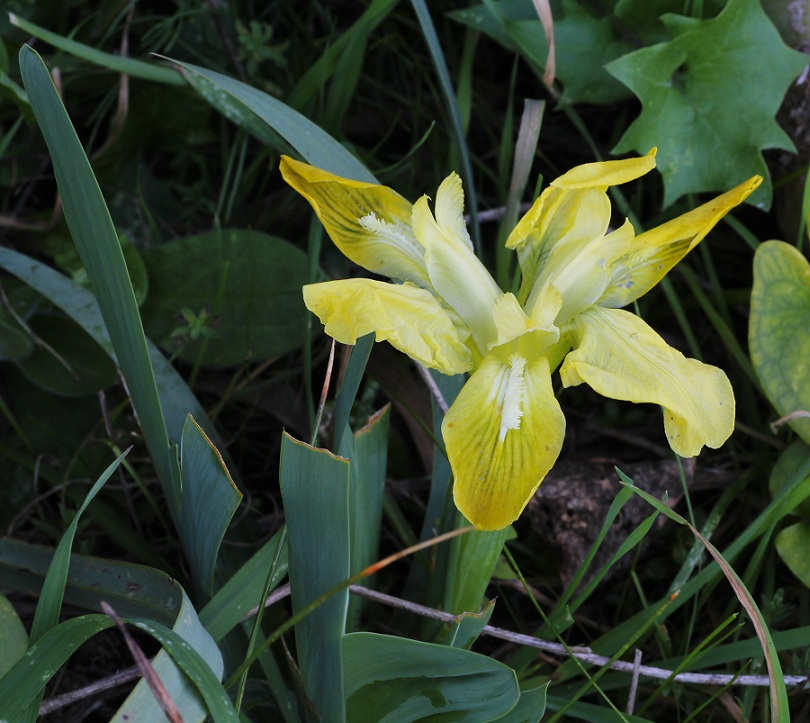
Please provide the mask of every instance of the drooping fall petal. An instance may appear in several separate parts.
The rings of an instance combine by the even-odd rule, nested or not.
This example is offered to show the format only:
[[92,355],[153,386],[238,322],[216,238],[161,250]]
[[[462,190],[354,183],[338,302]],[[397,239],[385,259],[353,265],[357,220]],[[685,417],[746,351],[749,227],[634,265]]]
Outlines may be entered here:
[[660,404],[664,409],[665,433],[673,450],[682,457],[696,456],[704,445],[714,448],[721,446],[734,430],[735,402],[731,385],[721,369],[685,357],[678,351],[668,346],[660,336],[638,317],[628,312],[591,306],[582,311],[570,321],[565,330],[569,333],[574,349],[565,359],[560,371],[564,386],[573,386],[585,382],[602,396],[639,403],[648,402]]
[[736,187],[699,207],[636,237],[631,251],[614,262],[611,268],[611,279],[606,290],[596,303],[601,306],[615,308],[626,306],[642,296],[658,283],[684,256],[696,246],[726,213],[744,201],[762,182],[761,176],[754,176]]
[[472,353],[465,343],[470,334],[457,315],[443,307],[431,293],[411,284],[396,285],[367,279],[353,279],[326,282],[303,287],[305,305],[325,324],[325,333],[343,344],[354,344],[359,337],[375,332],[377,341],[387,340],[395,347],[425,366],[449,375],[467,372],[472,366]]
[[480,530],[502,529],[517,518],[557,459],[564,438],[565,420],[553,391],[548,361],[543,357],[528,360],[516,354],[505,360],[493,354],[486,357],[465,385],[445,416],[442,431],[454,478],[454,499],[458,509]]
[[410,226],[412,204],[388,187],[345,179],[282,155],[280,167],[284,180],[308,200],[336,246],[351,260],[372,272],[403,281],[409,281],[425,288],[430,288],[424,261],[424,250],[414,236]]

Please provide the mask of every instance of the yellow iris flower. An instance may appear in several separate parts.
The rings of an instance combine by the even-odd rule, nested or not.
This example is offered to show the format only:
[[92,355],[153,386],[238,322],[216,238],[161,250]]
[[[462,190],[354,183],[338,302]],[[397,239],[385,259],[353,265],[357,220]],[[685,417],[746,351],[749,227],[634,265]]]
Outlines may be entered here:
[[730,383],[722,370],[682,356],[636,315],[620,310],[650,290],[731,209],[743,201],[762,182],[758,175],[697,209],[637,236],[629,221],[614,231],[608,228],[611,210],[606,188],[634,180],[655,167],[655,150],[644,157],[579,165],[551,183],[516,226],[505,244],[517,252],[523,280],[518,296],[501,290],[474,252],[463,218],[463,191],[459,177],[452,173],[439,187],[432,212],[426,196],[412,204],[388,187],[345,179],[283,156],[281,163],[283,178],[309,201],[335,244],[349,259],[372,272],[402,282],[397,284],[362,278],[305,285],[304,303],[325,325],[325,333],[347,345],[372,332],[423,365],[449,375],[472,374],[443,419],[442,431],[454,479],[454,499],[459,511],[480,530],[502,529],[517,518],[559,456],[566,422],[552,389],[551,373],[559,366],[564,387],[586,383],[605,397],[658,404],[663,407],[665,431],[673,451],[684,457],[696,456],[704,445],[719,448],[734,430],[735,401]]

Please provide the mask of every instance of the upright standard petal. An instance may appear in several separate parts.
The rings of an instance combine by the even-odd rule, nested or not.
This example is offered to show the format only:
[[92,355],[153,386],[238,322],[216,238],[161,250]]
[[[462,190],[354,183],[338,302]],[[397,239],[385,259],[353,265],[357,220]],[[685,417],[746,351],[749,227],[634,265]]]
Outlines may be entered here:
[[636,237],[632,251],[615,261],[611,267],[611,279],[605,291],[596,303],[601,306],[615,308],[626,306],[645,294],[663,278],[680,260],[700,242],[726,213],[744,201],[762,182],[761,176],[754,176],[726,193],[699,207]]
[[425,249],[425,261],[431,284],[436,291],[462,318],[470,329],[476,344],[483,356],[487,347],[498,336],[492,316],[493,305],[502,292],[485,267],[475,254],[463,223],[463,196],[460,177],[452,173],[438,188],[436,203],[437,214],[435,218],[429,207],[427,196],[423,197],[414,204],[411,222],[414,234]]
[[549,365],[544,356],[529,360],[515,353],[506,360],[493,353],[487,356],[463,388],[445,416],[442,431],[455,482],[453,490],[455,503],[468,520],[481,530],[502,529],[517,518],[557,459],[563,442],[565,420],[552,388]]
[[430,284],[424,264],[424,250],[414,236],[410,226],[412,204],[388,187],[345,179],[282,155],[280,167],[284,180],[308,200],[336,246],[352,261],[374,273],[404,281],[409,281],[429,290]]
[[529,317],[519,304],[516,297],[510,292],[502,294],[495,302],[492,313],[497,330],[497,339],[488,347],[487,352],[498,346],[510,345],[510,351],[514,351],[528,357],[541,353],[543,349],[556,343],[560,337],[560,330],[553,322],[562,302],[560,295],[553,289],[549,289],[551,293],[546,295],[547,305],[547,315],[535,318]]
[[325,324],[325,333],[343,344],[355,344],[359,337],[375,332],[377,341],[387,340],[396,348],[425,366],[449,375],[467,372],[472,368],[472,354],[465,342],[469,336],[469,331],[454,313],[445,309],[430,292],[410,284],[397,285],[366,279],[354,279],[327,282],[304,286],[303,290],[305,305]]
[[[576,167],[554,180],[517,224],[506,241],[506,247],[516,249],[523,277],[519,298],[530,307],[535,303],[528,295],[550,277],[551,273],[545,266],[565,266],[583,245],[604,235],[610,219],[610,204],[605,192],[608,187],[629,182],[649,172],[655,165],[655,148],[646,156],[615,161],[597,162]],[[552,252],[559,257],[552,262],[548,257]],[[568,247],[561,254],[561,247]]]
[[[516,247],[522,275],[522,284],[519,296],[525,303],[528,310],[534,307],[538,290],[545,282],[576,261],[577,256],[593,241],[603,237],[609,225],[611,210],[609,199],[603,191],[596,189],[567,190],[551,186],[544,191],[541,197],[543,206],[524,240]],[[507,245],[515,239],[510,235]]]
[[567,189],[590,188],[599,188],[604,191],[609,187],[626,183],[643,176],[655,167],[655,158],[657,149],[653,148],[645,156],[616,160],[596,162],[580,165],[573,168],[553,181],[552,185]]
[[573,386],[585,382],[602,396],[639,403],[652,402],[664,407],[665,432],[672,449],[682,457],[696,456],[705,445],[716,449],[727,440],[734,428],[735,402],[731,385],[721,369],[685,357],[667,345],[660,336],[639,318],[628,312],[591,306],[573,318],[565,329],[571,339],[574,349],[565,359],[560,371],[564,386]]

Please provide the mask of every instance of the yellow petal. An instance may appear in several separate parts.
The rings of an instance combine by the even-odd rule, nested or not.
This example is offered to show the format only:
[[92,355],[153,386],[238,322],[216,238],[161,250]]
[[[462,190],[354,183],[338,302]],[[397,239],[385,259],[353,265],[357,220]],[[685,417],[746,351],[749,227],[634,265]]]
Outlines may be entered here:
[[519,296],[525,303],[527,310],[532,310],[536,303],[536,295],[545,282],[553,278],[575,260],[576,256],[595,239],[602,238],[607,230],[611,214],[610,202],[604,191],[593,189],[566,190],[551,186],[545,190],[534,206],[520,221],[507,240],[507,246],[516,248],[522,275],[522,284]]
[[[636,179],[655,168],[655,148],[645,156],[615,161],[598,162],[577,166],[553,181],[522,218],[510,235],[506,243],[508,248],[515,248],[524,242],[529,233],[541,223],[543,216],[556,212],[556,206],[565,195],[559,191],[567,191],[593,189],[603,192],[610,186],[622,184]],[[588,223],[591,219],[583,213],[579,223]]]
[[655,157],[657,149],[653,148],[644,156],[626,159],[591,163],[577,166],[555,180],[552,185],[567,189],[588,188],[599,188],[603,190],[610,186],[620,185],[636,179],[647,173],[655,167]]
[[724,372],[718,368],[687,358],[667,345],[659,335],[638,317],[628,312],[591,306],[581,312],[571,320],[565,330],[569,333],[574,349],[565,359],[560,372],[564,386],[573,386],[585,382],[602,396],[639,403],[648,402],[659,404],[664,408],[665,431],[671,447],[679,456],[695,457],[705,445],[716,449],[727,440],[734,428],[735,402],[731,386]]
[[366,279],[353,279],[327,282],[304,286],[303,291],[305,304],[324,324],[326,333],[341,343],[353,344],[361,337],[375,331],[377,341],[387,340],[396,348],[425,366],[452,375],[469,371],[472,365],[472,353],[465,343],[470,334],[458,317],[443,307],[431,293],[408,283],[397,285]]
[[690,251],[695,247],[727,212],[741,203],[760,185],[762,178],[755,176],[730,191],[695,209],[636,237],[632,251],[615,261],[611,268],[611,279],[605,291],[596,303],[601,306],[615,308],[623,307],[644,295],[654,286]]
[[424,262],[424,250],[414,236],[410,226],[412,205],[393,190],[384,186],[345,179],[282,155],[280,167],[284,180],[308,200],[336,246],[352,261],[375,273],[403,281],[410,281],[424,288],[430,288]]
[[574,168],[551,183],[517,224],[507,239],[506,246],[517,250],[523,279],[519,297],[530,309],[536,301],[529,295],[569,263],[589,243],[604,236],[611,216],[610,202],[604,191],[610,186],[628,182],[646,173],[655,166],[655,148],[648,155],[638,158],[587,164]]
[[425,248],[425,262],[432,286],[445,302],[455,310],[471,330],[475,342],[483,355],[486,349],[498,336],[492,316],[493,305],[502,292],[485,267],[474,253],[463,222],[463,196],[460,178],[452,173],[439,188],[436,201],[437,217],[431,212],[426,195],[413,205],[411,223],[415,236]]
[[454,500],[461,513],[480,530],[502,529],[518,517],[558,457],[564,437],[565,420],[553,392],[548,361],[543,357],[530,360],[515,354],[506,361],[493,354],[487,356],[465,385],[445,416],[442,431],[454,477]]
[[454,239],[463,242],[469,250],[473,252],[473,245],[466,227],[463,213],[464,203],[464,196],[462,183],[460,178],[455,172],[442,182],[437,192],[435,207],[435,217],[438,226],[443,229]]
[[518,353],[529,358],[542,354],[544,349],[556,343],[560,337],[560,330],[553,322],[561,304],[561,298],[552,287],[547,297],[549,302],[546,316],[535,319],[528,316],[519,304],[514,294],[508,292],[501,295],[494,304],[493,315],[498,335],[497,340],[488,347],[487,352],[497,347],[509,347],[502,350],[501,354]]

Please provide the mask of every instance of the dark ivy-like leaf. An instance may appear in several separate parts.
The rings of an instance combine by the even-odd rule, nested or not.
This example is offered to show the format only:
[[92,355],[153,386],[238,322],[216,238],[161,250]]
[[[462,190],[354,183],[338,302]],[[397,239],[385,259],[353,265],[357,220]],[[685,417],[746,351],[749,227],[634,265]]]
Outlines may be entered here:
[[687,193],[726,190],[758,172],[765,180],[748,201],[767,210],[771,204],[772,185],[761,150],[771,148],[794,150],[792,142],[776,122],[775,115],[788,88],[808,62],[808,56],[788,48],[756,0],[731,0],[717,17],[703,21],[669,14],[661,18],[673,39],[632,53],[610,63],[606,69],[633,91],[642,102],[642,113],[619,140],[614,153],[647,152],[653,145],[659,148],[657,159],[665,184],[665,206]]

